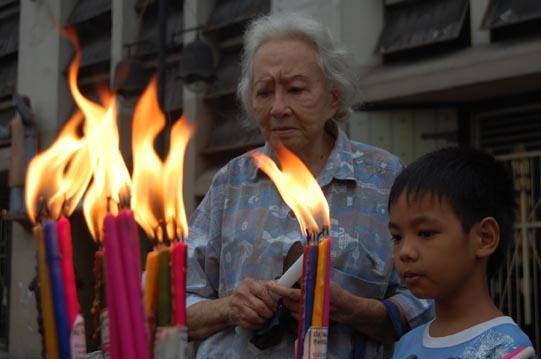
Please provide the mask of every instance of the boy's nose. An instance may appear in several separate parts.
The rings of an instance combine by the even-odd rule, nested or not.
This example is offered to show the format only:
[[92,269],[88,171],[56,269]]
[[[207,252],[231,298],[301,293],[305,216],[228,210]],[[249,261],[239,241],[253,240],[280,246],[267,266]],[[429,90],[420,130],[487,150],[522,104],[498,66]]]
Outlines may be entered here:
[[418,252],[415,247],[414,243],[411,242],[413,241],[409,241],[404,238],[400,243],[399,246],[398,253],[399,259],[403,262],[409,262],[414,261],[418,259]]

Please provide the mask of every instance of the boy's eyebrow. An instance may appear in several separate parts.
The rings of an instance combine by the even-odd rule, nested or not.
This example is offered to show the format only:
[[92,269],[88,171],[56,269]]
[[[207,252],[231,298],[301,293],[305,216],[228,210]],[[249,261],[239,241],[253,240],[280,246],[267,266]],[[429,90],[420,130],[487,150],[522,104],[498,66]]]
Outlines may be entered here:
[[[421,224],[421,223],[438,224],[441,222],[435,218],[426,215],[422,215],[417,217],[416,217],[409,222],[409,224],[413,226]],[[399,225],[390,221],[388,224],[389,229],[395,229],[399,228]]]

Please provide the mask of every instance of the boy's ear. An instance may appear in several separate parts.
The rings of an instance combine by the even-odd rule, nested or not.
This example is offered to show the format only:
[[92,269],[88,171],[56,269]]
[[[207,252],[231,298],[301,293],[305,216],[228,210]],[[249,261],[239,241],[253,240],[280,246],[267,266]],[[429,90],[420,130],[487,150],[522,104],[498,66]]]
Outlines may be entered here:
[[486,257],[490,256],[497,248],[499,244],[500,238],[500,232],[499,225],[494,217],[485,217],[477,224],[476,233],[476,254],[478,258]]

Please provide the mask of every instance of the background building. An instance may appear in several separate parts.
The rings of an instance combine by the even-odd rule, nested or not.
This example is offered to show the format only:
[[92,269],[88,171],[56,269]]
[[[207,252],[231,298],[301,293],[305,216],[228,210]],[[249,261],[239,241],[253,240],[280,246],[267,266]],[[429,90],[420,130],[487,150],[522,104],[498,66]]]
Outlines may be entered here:
[[[185,191],[188,209],[192,211],[204,195],[216,170],[233,157],[263,142],[257,126],[240,122],[239,108],[234,96],[237,79],[243,27],[250,18],[259,13],[299,11],[310,14],[324,23],[354,54],[362,80],[363,96],[346,127],[351,138],[388,149],[408,162],[431,150],[452,144],[470,144],[492,152],[510,165],[516,175],[519,207],[516,242],[509,252],[506,267],[492,286],[494,298],[528,333],[537,349],[541,351],[541,260],[539,254],[539,207],[541,187],[541,4],[538,0],[171,0],[0,0],[0,207],[6,209],[0,222],[0,339],[13,358],[38,358],[40,351],[34,296],[29,287],[35,274],[35,249],[29,225],[20,212],[20,203],[10,202],[8,179],[11,139],[8,123],[14,115],[13,94],[29,95],[36,118],[40,149],[46,148],[75,107],[67,88],[66,71],[74,49],[59,35],[51,19],[73,25],[80,37],[83,57],[79,81],[84,94],[97,99],[96,87],[99,83],[114,87],[118,64],[130,63],[134,71],[119,89],[121,144],[126,160],[130,164],[130,118],[142,82],[155,72],[161,72],[162,105],[172,123],[182,112],[197,123],[198,131],[190,146],[186,167]],[[197,35],[213,44],[216,80],[204,94],[195,94],[182,85],[179,61]],[[91,331],[90,306],[93,294],[92,254],[96,247],[87,232],[79,212],[73,216],[74,237],[79,239],[74,245],[80,301],[87,317],[87,332]],[[167,19],[167,29],[160,29],[160,19]],[[168,7],[160,18],[160,1]]]

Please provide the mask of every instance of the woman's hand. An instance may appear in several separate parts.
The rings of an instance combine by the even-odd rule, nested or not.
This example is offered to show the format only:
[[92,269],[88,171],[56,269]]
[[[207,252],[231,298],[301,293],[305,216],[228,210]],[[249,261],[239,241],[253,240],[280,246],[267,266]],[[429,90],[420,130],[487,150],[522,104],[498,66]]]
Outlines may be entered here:
[[300,289],[284,287],[277,284],[276,281],[271,281],[267,283],[268,289],[277,295],[281,297],[286,308],[290,311],[291,315],[294,319],[299,320],[300,316],[299,314],[300,308],[300,303],[301,291]]
[[272,297],[266,285],[251,278],[246,278],[240,284],[233,294],[228,299],[228,314],[230,325],[237,325],[249,329],[257,329],[261,327],[267,319],[272,317],[277,308],[276,302]]
[[354,301],[353,295],[349,292],[337,284],[331,281],[330,290],[330,309],[329,318],[335,321],[346,324],[351,319],[352,309],[350,306]]

